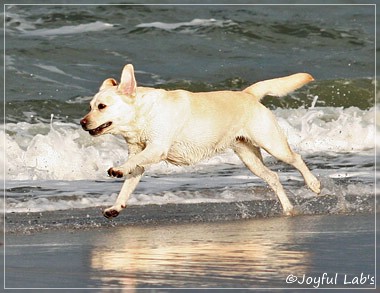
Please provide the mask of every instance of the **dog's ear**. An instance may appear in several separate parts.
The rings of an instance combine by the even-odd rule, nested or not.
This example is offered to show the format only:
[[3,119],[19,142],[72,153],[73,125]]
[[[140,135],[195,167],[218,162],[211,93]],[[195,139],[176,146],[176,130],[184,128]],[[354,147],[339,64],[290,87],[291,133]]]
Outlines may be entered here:
[[104,81],[101,86],[99,90],[101,91],[102,90],[109,87],[116,86],[118,84],[116,80],[112,78],[109,78],[105,80]]
[[118,86],[118,90],[123,94],[128,96],[133,97],[136,95],[136,90],[137,86],[134,74],[134,69],[132,64],[127,64],[123,69],[121,77],[121,81],[119,85]]

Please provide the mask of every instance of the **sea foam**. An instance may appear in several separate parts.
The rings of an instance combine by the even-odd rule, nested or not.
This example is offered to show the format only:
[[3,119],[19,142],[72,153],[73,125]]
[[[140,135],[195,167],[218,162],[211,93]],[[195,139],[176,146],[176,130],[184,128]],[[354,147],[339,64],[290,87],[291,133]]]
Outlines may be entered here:
[[106,23],[99,21],[89,23],[70,26],[64,26],[56,28],[46,29],[27,30],[23,30],[24,36],[28,36],[51,37],[63,35],[74,34],[79,34],[83,33],[88,32],[100,31],[113,28],[114,27],[112,24]]
[[205,27],[222,27],[234,25],[238,25],[237,24],[230,20],[226,20],[206,19],[194,19],[188,22],[166,23],[162,22],[142,23],[135,26],[138,28],[153,28],[165,30],[169,31],[174,30],[181,28],[186,30],[186,28]]
[[[0,177],[12,180],[93,180],[106,178],[106,171],[109,167],[120,165],[128,159],[127,145],[122,138],[111,135],[92,137],[78,125],[60,122],[31,124],[26,122],[5,124],[6,132],[2,131],[1,137],[3,150],[6,167]],[[376,141],[375,108],[364,110],[352,107],[346,109],[342,108],[324,107],[325,108],[302,109],[276,109],[274,112],[293,149],[304,155],[313,154],[320,152],[336,153],[357,152],[374,149],[380,142]],[[176,167],[163,162],[153,166],[147,171],[153,173],[168,173],[193,172],[205,165],[230,164],[240,164],[239,160],[231,151],[216,156],[193,167]]]

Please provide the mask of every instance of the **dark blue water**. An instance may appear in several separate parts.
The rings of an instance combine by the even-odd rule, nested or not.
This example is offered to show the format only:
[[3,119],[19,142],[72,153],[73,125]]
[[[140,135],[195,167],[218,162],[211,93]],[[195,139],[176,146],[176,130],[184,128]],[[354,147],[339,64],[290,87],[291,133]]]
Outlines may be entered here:
[[120,70],[125,63],[133,63],[137,71],[137,81],[143,85],[159,85],[169,87],[185,83],[193,84],[194,89],[208,87],[239,87],[241,83],[251,83],[255,81],[301,71],[310,72],[318,80],[369,78],[374,76],[375,30],[375,19],[374,6],[357,5],[329,6],[296,5],[262,6],[252,5],[232,6],[220,5],[193,5],[177,6],[139,5],[135,6],[123,5],[35,5],[29,6],[5,5],[6,100],[56,99],[62,101],[78,95],[91,95],[97,90],[100,81],[109,76],[119,77]]

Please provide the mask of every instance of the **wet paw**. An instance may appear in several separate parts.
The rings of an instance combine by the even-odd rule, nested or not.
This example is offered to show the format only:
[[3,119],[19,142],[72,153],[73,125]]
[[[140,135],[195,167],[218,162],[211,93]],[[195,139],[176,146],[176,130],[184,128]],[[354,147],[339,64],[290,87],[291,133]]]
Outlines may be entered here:
[[111,208],[107,208],[109,209],[105,209],[103,212],[103,214],[106,218],[110,219],[118,216],[119,215],[119,211],[116,211],[118,210]]
[[297,207],[294,207],[284,210],[284,215],[287,216],[296,216],[301,214],[301,212]]
[[315,179],[310,182],[309,183],[308,185],[311,190],[317,194],[320,194],[321,190],[321,185],[319,180]]
[[114,168],[110,168],[107,172],[110,177],[122,178],[124,175],[124,174],[120,169]]

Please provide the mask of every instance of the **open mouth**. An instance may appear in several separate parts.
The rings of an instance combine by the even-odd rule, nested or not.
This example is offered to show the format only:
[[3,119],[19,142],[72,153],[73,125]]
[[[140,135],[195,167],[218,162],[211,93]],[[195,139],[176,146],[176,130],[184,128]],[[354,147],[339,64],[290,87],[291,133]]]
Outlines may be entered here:
[[112,125],[112,122],[107,122],[94,129],[90,130],[89,131],[90,135],[95,136],[101,134],[103,131],[105,129]]

